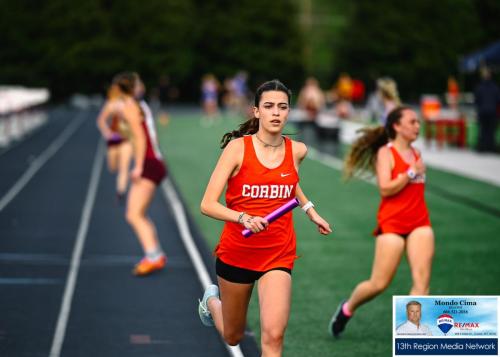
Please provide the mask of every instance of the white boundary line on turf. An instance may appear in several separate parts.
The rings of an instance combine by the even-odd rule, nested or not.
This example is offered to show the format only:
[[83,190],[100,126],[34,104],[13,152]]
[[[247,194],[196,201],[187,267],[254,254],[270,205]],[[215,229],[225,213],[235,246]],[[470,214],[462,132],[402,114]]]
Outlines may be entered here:
[[[175,219],[182,239],[189,256],[194,266],[204,291],[208,285],[212,284],[210,276],[192,236],[184,209],[182,204],[170,180],[168,179],[162,183],[162,190],[166,198],[170,203],[173,210]],[[230,346],[226,344],[226,347],[232,357],[244,357],[244,356],[239,346]]]
[[325,165],[337,170],[341,171],[343,168],[343,161],[331,155],[326,154],[317,150],[314,148],[310,146],[308,146],[308,152],[306,158],[312,159],[312,160],[321,162]]
[[99,180],[101,175],[104,157],[104,145],[102,140],[99,140],[98,147],[96,152],[92,169],[90,181],[85,201],[83,208],[76,240],[73,250],[69,272],[67,278],[61,306],[53,339],[50,352],[49,357],[59,357],[64,341],[67,324],[70,313],[72,300],[74,292],[84,245],[86,238],[88,229],[97,191]]
[[[329,154],[321,152],[312,147],[308,147],[308,151],[307,158],[312,159],[310,160],[316,161],[324,165],[339,171],[343,171],[343,161]],[[376,177],[371,178],[365,177],[359,177],[361,180],[371,184],[376,185]]]
[[17,181],[0,200],[0,213],[16,196],[29,182],[33,177],[47,162],[67,141],[84,121],[83,119],[76,120],[76,119],[71,122],[57,138],[31,163],[29,167]]

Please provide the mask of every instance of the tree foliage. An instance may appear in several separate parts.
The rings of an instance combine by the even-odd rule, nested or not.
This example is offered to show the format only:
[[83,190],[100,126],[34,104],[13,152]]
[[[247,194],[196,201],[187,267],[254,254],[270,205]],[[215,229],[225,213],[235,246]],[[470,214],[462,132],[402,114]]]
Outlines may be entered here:
[[483,25],[483,17],[477,12],[480,1],[466,0],[421,0],[417,1],[379,0],[375,2],[368,0],[359,0],[340,43],[334,49],[337,54],[339,71],[346,71],[369,82],[380,76],[390,76],[396,79],[403,94],[414,99],[422,92],[433,92],[442,93],[446,88],[446,78],[450,75],[456,75],[459,57],[484,43],[484,39],[489,32]]
[[500,3],[496,0],[376,0],[335,0],[241,0],[237,1],[223,0],[88,0],[77,2],[62,0],[0,0],[0,31],[2,42],[0,49],[0,84],[48,85],[54,94],[61,97],[77,92],[92,93],[102,91],[115,73],[125,70],[139,71],[149,86],[156,84],[160,74],[169,74],[175,85],[181,88],[183,98],[198,99],[200,78],[204,73],[212,73],[221,79],[243,69],[249,72],[252,87],[266,79],[279,78],[296,90],[306,75],[316,75],[325,87],[334,82],[339,73],[344,71],[371,84],[377,76],[388,75],[397,79],[403,94],[412,95],[427,91],[443,91],[447,75],[456,73],[458,57],[500,38]]
[[237,1],[219,0],[208,1],[197,0],[197,25],[198,33],[196,49],[197,54],[193,71],[194,76],[193,81],[199,88],[199,78],[205,73],[211,72],[220,78],[231,76],[240,70],[246,70],[250,75],[250,81],[252,87],[265,80],[279,78],[291,85],[298,85],[303,77],[302,43],[301,32],[297,24],[297,9],[293,2],[288,0],[270,2],[266,0],[241,0]]
[[48,0],[41,2],[22,0],[11,1],[1,0],[0,28],[3,38],[0,54],[0,83],[49,86],[57,97],[77,92],[99,92],[107,85],[114,74],[124,70],[135,70],[141,73],[148,84],[154,85],[161,74],[167,74],[192,97],[197,96],[201,74],[212,72],[218,76],[232,76],[237,70],[244,69],[262,79],[278,77],[292,81],[301,77],[303,68],[300,53],[302,46],[300,30],[295,24],[296,10],[292,2],[285,0],[273,2],[262,0],[249,1],[153,0],[144,1],[128,0],[87,0],[80,2],[72,2],[64,0]]

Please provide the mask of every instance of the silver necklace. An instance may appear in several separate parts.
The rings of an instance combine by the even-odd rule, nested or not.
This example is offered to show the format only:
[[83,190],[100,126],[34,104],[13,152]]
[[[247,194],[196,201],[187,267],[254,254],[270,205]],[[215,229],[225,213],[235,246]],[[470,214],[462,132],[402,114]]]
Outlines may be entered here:
[[282,139],[282,140],[279,144],[275,145],[269,144],[260,139],[256,133],[255,136],[264,146],[265,147],[271,147],[275,148],[279,147],[283,144],[284,140],[283,136]]

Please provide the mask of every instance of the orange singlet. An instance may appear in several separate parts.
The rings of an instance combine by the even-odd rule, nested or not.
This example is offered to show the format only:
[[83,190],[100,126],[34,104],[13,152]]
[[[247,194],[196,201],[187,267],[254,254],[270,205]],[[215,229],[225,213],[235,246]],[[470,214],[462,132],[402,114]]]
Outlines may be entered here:
[[[423,175],[418,175],[413,179],[400,191],[396,194],[388,197],[383,197],[379,209],[377,217],[378,226],[374,233],[376,235],[382,233],[395,233],[405,235],[410,233],[415,229],[422,226],[429,226],[431,225],[427,208],[424,197],[425,181],[425,174]],[[392,169],[391,178],[394,179],[400,174],[405,174],[410,165],[405,162],[393,145],[387,144],[391,151],[394,161],[394,168]],[[412,147],[416,161],[419,157]]]
[[[285,155],[283,161],[278,167],[270,169],[262,165],[256,156],[251,135],[243,136],[244,144],[244,156],[240,170],[236,175],[228,180],[226,192],[226,204],[228,208],[254,216],[259,216],[263,217],[295,197],[296,186],[299,179],[294,163],[292,149],[292,141],[285,137]],[[215,250],[216,256],[225,263],[233,266],[262,272],[270,270],[278,267],[292,269],[296,255],[296,238],[293,225],[292,212],[288,212],[269,225],[266,230],[245,238],[241,233],[244,228],[240,223],[226,222],[218,245]]]

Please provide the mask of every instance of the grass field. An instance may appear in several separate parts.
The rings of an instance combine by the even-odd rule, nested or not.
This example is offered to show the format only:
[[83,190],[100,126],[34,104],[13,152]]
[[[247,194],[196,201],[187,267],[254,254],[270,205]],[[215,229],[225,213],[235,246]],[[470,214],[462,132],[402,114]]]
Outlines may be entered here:
[[[392,352],[392,295],[404,295],[409,291],[411,283],[408,266],[403,261],[391,286],[378,298],[358,310],[341,340],[333,341],[326,333],[327,324],[339,301],[347,297],[358,282],[368,277],[371,269],[374,243],[371,232],[374,227],[379,198],[376,186],[360,180],[343,183],[340,172],[317,160],[306,159],[301,166],[301,186],[312,201],[321,215],[333,225],[334,233],[327,237],[320,236],[301,211],[294,212],[298,242],[298,253],[301,257],[296,263],[293,275],[293,295],[291,316],[287,330],[284,355],[289,357],[318,356],[390,356]],[[500,263],[500,217],[470,205],[467,199],[472,199],[500,211],[500,188],[433,169],[429,169],[427,174],[429,186],[426,196],[436,236],[436,251],[431,288],[432,294],[500,294]],[[223,224],[200,214],[199,205],[206,185],[220,153],[218,142],[225,132],[235,129],[238,123],[236,119],[226,119],[217,125],[207,128],[201,127],[197,115],[173,116],[168,126],[160,126],[158,130],[162,147],[171,173],[210,247],[216,245]],[[257,298],[254,294],[249,313],[249,324],[259,339],[259,324]]]

